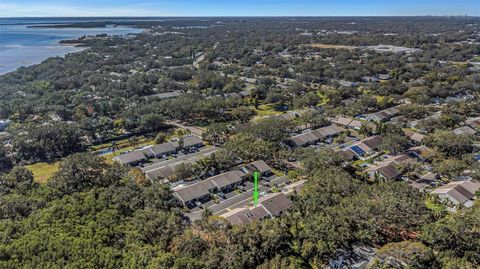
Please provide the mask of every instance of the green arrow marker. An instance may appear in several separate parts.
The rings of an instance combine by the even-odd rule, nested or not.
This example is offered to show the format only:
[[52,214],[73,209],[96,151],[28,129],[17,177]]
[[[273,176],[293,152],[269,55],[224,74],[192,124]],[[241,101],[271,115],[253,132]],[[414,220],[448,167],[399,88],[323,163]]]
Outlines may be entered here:
[[253,194],[254,204],[255,208],[258,204],[258,200],[259,196],[258,189],[258,183],[259,173],[260,172],[256,171],[253,173],[254,179],[254,190]]

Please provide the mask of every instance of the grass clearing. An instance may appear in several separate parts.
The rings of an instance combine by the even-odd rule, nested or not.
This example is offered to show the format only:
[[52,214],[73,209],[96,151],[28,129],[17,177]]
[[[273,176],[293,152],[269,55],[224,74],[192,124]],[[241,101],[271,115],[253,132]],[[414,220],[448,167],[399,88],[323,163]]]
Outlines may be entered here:
[[439,204],[436,203],[429,199],[426,199],[425,202],[426,207],[431,210],[437,212],[445,211],[445,207],[443,205]]
[[[108,142],[106,143],[105,143],[93,146],[90,147],[91,151],[95,152],[96,151],[106,149],[111,147],[111,143],[113,142]],[[129,138],[127,138],[120,140],[116,141],[116,143],[120,149],[125,148],[130,146]],[[146,141],[150,141],[151,140],[143,136],[139,136],[138,139],[139,143],[142,143]]]
[[324,92],[322,90],[318,90],[317,92],[316,90],[316,95],[321,99],[317,105],[321,106],[327,104],[329,100],[326,96]]
[[39,162],[34,164],[28,165],[26,165],[25,168],[31,171],[36,181],[40,183],[46,183],[51,176],[57,171],[59,170],[59,164],[60,162],[51,163],[51,164],[43,162]]
[[273,168],[272,169],[272,173],[276,176],[278,177],[286,175],[285,174],[285,173],[277,169]]
[[258,106],[260,107],[257,110],[256,108],[252,106],[252,108],[256,113],[257,115],[252,119],[255,121],[260,119],[266,116],[280,115],[283,112],[276,111],[273,104],[263,104]]

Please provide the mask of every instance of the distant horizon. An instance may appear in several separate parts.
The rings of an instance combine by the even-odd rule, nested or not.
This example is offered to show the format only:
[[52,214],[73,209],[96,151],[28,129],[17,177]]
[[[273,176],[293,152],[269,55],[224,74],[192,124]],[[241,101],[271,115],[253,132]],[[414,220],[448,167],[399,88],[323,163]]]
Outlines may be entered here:
[[336,15],[332,16],[324,15],[299,16],[291,15],[261,15],[249,16],[247,15],[243,16],[237,15],[239,16],[193,16],[195,15],[187,16],[33,16],[11,17],[4,17],[0,16],[0,19],[44,19],[79,18],[105,19],[114,18],[149,18],[153,19],[160,18],[348,18],[352,18],[359,17],[357,18],[380,17],[390,17],[394,18],[409,17],[467,17],[480,18],[480,15],[430,15],[425,15],[342,15]]
[[261,15],[249,16],[247,15],[243,16],[239,15],[231,16],[193,16],[176,16],[170,15],[172,16],[31,16],[11,17],[5,16],[7,17],[0,16],[0,19],[46,19],[50,18],[54,19],[71,18],[87,18],[98,19],[121,18],[149,18],[153,19],[162,18],[350,18],[348,17],[355,18],[384,17],[399,18],[406,17],[404,18],[413,17],[467,17],[480,18],[480,15],[331,15],[333,16],[323,15],[300,16],[292,15]]
[[476,17],[480,16],[480,5],[477,0],[458,0],[454,2],[447,0],[411,0],[395,1],[365,0],[361,1],[351,0],[247,0],[237,1],[211,0],[138,0],[134,1],[126,0],[72,0],[68,1],[52,0],[1,0],[0,5],[0,18],[57,17],[305,17],[350,17],[359,16],[363,17],[408,16],[469,16]]

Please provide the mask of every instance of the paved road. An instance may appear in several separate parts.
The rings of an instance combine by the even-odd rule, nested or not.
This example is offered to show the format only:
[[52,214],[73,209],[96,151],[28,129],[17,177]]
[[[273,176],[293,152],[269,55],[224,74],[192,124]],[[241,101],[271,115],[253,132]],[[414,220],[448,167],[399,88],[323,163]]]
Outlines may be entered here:
[[194,61],[193,65],[197,70],[199,67],[200,62],[204,60],[205,56],[203,53],[201,56],[200,56]]
[[154,170],[161,167],[168,166],[176,165],[183,162],[194,162],[219,150],[219,148],[214,146],[210,147],[206,147],[201,149],[197,152],[176,157],[176,158],[158,162],[141,168],[141,170],[145,172],[148,171]]
[[181,123],[177,121],[166,121],[167,124],[177,126],[177,127],[189,130],[192,133],[201,136],[204,132],[204,130],[198,127],[193,126],[189,126]]

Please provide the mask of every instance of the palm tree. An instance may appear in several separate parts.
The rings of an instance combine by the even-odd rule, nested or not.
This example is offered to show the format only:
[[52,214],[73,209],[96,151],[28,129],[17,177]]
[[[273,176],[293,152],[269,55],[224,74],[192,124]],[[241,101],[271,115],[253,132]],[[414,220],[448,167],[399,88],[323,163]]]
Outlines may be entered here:
[[128,141],[131,147],[134,147],[132,148],[136,149],[139,143],[139,141],[137,137],[136,136],[132,136],[134,137],[131,137]]
[[178,146],[180,150],[183,150],[184,146],[184,138],[183,137],[179,139],[178,142]]
[[119,147],[116,142],[116,141],[112,141],[111,144],[110,148],[113,153],[114,156],[115,154],[119,149]]
[[376,128],[376,134],[381,134],[385,133],[386,129],[386,125],[382,122],[381,121],[377,121],[375,122]]
[[364,124],[363,123],[358,131],[358,133],[364,137],[366,137],[370,135],[371,134],[371,130],[370,129],[367,125]]
[[203,211],[202,214],[202,220],[206,220],[211,216],[213,215],[213,212],[206,206],[205,206]]

